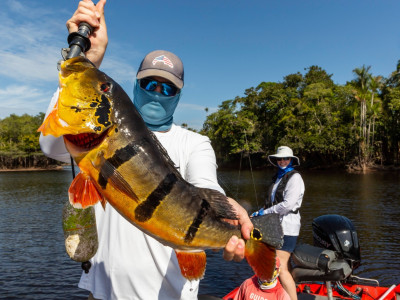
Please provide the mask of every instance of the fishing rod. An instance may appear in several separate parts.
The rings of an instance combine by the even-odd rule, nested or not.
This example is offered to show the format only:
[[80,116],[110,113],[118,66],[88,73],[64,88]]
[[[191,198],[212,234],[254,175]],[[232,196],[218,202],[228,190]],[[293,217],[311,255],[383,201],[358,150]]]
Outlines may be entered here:
[[[77,32],[73,32],[69,34],[67,40],[70,48],[63,48],[61,52],[64,61],[68,59],[82,55],[84,55],[84,52],[88,51],[91,47],[91,43],[89,37],[93,30],[92,26],[85,22],[79,24]],[[73,180],[75,177],[75,171],[74,162],[71,156],[71,163]],[[58,70],[61,63],[61,60],[58,64]]]
[[[62,48],[61,53],[64,61],[78,56],[85,56],[84,53],[88,51],[91,47],[91,43],[89,37],[93,30],[92,26],[85,22],[81,22],[78,27],[78,32],[73,32],[69,34],[67,40],[69,48]],[[90,261],[82,262],[81,266],[85,273],[88,273],[91,266]],[[72,156],[70,156],[71,162],[72,177],[75,178],[75,169],[74,162]],[[62,60],[58,62],[57,68],[60,70]]]

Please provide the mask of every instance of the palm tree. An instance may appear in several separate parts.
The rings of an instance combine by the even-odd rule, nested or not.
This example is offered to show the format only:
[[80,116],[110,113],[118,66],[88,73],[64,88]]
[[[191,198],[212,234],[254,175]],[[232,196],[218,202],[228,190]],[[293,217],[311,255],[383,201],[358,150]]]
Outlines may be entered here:
[[371,95],[370,91],[372,75],[369,72],[371,66],[367,66],[367,68],[364,64],[361,68],[356,68],[352,71],[355,74],[355,78],[353,84],[356,89],[356,99],[360,101],[360,141],[359,145],[360,157],[360,164],[364,172],[366,171],[366,167],[368,159],[367,138],[367,121],[366,123],[367,115],[367,98]]
[[[375,121],[378,115],[379,110],[380,112],[381,104],[380,99],[376,99],[375,97],[381,89],[383,85],[383,77],[381,76],[371,76],[370,86],[371,94],[371,99],[369,108],[370,114],[369,122],[368,126],[367,145],[369,145],[370,149],[373,149],[374,143],[375,125]],[[370,139],[371,133],[371,122],[372,124],[372,139]],[[373,103],[376,101],[378,103]]]

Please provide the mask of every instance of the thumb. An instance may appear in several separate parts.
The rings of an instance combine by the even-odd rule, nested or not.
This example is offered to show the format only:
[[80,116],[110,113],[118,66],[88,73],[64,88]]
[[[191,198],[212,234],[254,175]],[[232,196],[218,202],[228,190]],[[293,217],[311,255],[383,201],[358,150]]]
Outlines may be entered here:
[[102,26],[106,27],[106,25],[104,13],[104,9],[106,2],[106,0],[101,0],[96,4],[96,8],[98,12],[100,15],[100,19],[99,21],[101,25]]
[[106,0],[101,0],[96,4],[96,8],[99,13],[104,16],[104,9],[106,2]]

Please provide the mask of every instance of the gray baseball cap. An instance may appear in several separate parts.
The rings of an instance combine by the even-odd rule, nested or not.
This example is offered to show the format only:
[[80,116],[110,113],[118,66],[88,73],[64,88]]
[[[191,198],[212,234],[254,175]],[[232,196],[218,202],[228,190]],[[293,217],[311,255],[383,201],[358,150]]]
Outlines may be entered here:
[[168,79],[180,89],[182,89],[184,82],[184,73],[183,64],[179,57],[172,53],[168,51],[162,50],[157,50],[149,53],[145,57],[141,63],[136,77],[139,79],[146,78],[144,77],[159,76]]

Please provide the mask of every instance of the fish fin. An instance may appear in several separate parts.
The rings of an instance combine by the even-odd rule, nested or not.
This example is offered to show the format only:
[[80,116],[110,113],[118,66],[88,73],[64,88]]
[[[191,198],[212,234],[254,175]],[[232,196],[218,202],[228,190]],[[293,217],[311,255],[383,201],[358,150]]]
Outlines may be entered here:
[[263,242],[275,248],[279,249],[283,244],[283,236],[284,236],[279,214],[272,213],[274,214],[268,214],[260,216],[252,217],[251,220],[254,226],[254,230],[252,231],[252,235],[259,237]]
[[107,200],[103,197],[102,201],[101,199],[101,204],[103,208],[103,210],[105,210],[107,202]]
[[93,179],[88,175],[81,172],[74,178],[68,191],[69,199],[72,206],[76,208],[81,208],[83,209],[93,205],[100,201],[102,202],[105,201],[104,197],[98,190],[94,183]]
[[42,133],[45,136],[50,134],[56,137],[58,137],[61,135],[57,132],[58,128],[62,127],[59,120],[58,111],[58,101],[57,101],[54,107],[43,122],[41,126],[39,127],[37,131]]
[[245,257],[248,263],[252,268],[254,272],[260,279],[264,280],[268,280],[272,279],[276,264],[276,249],[252,237],[246,241],[245,252]]
[[182,276],[191,281],[194,280],[199,280],[203,278],[205,272],[206,262],[206,255],[204,251],[195,251],[197,252],[190,251],[192,252],[185,251],[175,250]]
[[104,156],[101,156],[101,163],[98,165],[102,167],[97,167],[95,166],[99,171],[101,175],[104,178],[110,181],[113,187],[125,194],[129,197],[137,202],[139,202],[139,200],[137,196],[129,184],[124,178],[121,174],[114,166],[114,165],[107,160],[105,160]]
[[215,214],[216,218],[224,219],[237,220],[238,217],[232,205],[228,201],[226,196],[220,192],[216,190],[204,188],[195,188],[200,198],[203,199],[209,203],[211,207]]

